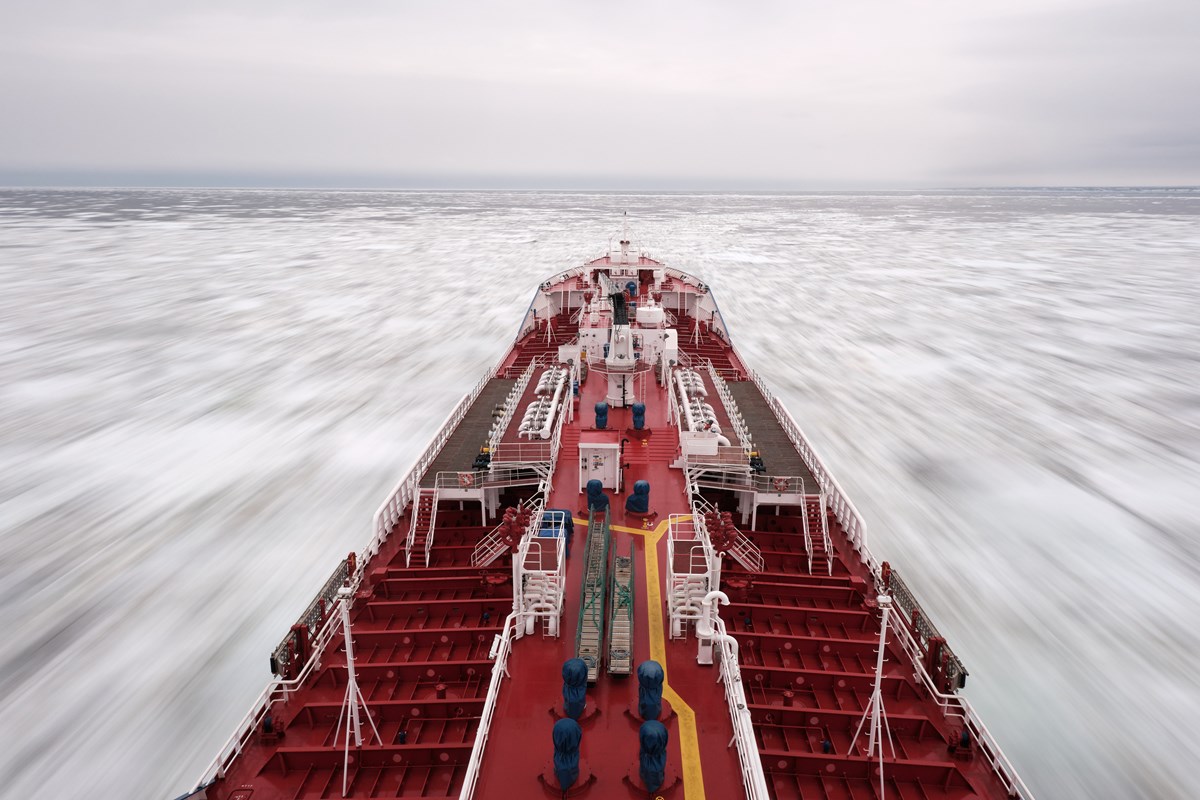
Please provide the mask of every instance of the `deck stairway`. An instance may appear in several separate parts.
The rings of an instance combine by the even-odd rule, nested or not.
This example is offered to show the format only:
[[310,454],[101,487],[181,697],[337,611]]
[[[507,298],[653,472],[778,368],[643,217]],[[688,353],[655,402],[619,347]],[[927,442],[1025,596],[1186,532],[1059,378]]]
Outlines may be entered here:
[[633,548],[631,542],[629,556],[614,556],[611,590],[612,611],[609,626],[609,640],[607,673],[617,675],[631,675],[633,662],[632,648],[634,621]]
[[[803,516],[760,514],[760,530],[749,532],[763,553],[764,569],[758,575],[731,568],[722,578],[731,603],[721,610],[728,632],[738,640],[742,677],[760,754],[773,799],[814,798],[841,800],[877,797],[878,779],[850,742],[871,697],[879,632],[879,615],[866,581],[848,572],[838,559],[828,575],[808,575]],[[897,758],[888,760],[885,772],[888,796],[900,798],[927,797],[923,787],[937,787],[939,796],[973,797],[967,778],[972,764],[949,754],[947,742],[954,734],[944,717],[928,715],[930,708],[904,659],[896,652],[885,661],[883,689],[887,718]],[[814,542],[818,559],[826,555],[824,542]]]
[[764,561],[761,551],[751,538],[747,536],[739,529],[735,528],[736,534],[734,541],[727,554],[745,570],[750,573],[761,573],[764,567]]
[[805,527],[813,543],[813,551],[823,553],[826,559],[827,573],[832,574],[835,553],[829,537],[829,511],[819,495],[815,496],[810,496],[805,497]]
[[433,537],[436,524],[436,513],[438,498],[437,488],[421,487],[414,505],[416,510],[413,515],[406,553],[406,566],[412,566],[414,554],[428,566],[427,542],[431,542]]
[[[470,564],[470,554],[487,528],[443,525],[430,567],[408,568],[399,554],[386,566],[373,572],[355,604],[352,621],[357,679],[382,741],[375,739],[364,719],[364,745],[355,755],[349,771],[349,791],[352,796],[458,798],[486,699],[493,662],[487,654],[512,605],[511,581],[490,579]],[[347,681],[344,646],[335,640],[307,690],[273,711],[273,727],[286,735],[256,734],[241,764],[249,773],[232,772],[227,779],[232,787],[254,776],[268,780],[278,795],[297,799],[341,797],[343,774],[343,736],[334,737]]]
[[472,566],[478,568],[487,567],[502,555],[511,551],[512,547],[506,539],[506,535],[510,534],[508,522],[503,521],[485,536],[480,539],[473,552],[471,562]]
[[588,667],[588,683],[595,683],[598,677],[604,631],[605,594],[610,543],[610,534],[607,514],[589,511],[589,517],[586,562],[581,591],[580,610],[576,641],[576,657],[583,659]]
[[717,506],[697,497],[694,501],[695,510],[704,517],[711,541],[716,547],[724,538],[730,546],[718,549],[739,564],[747,573],[760,573],[764,567],[763,555],[753,540],[730,522],[721,525],[721,512]]

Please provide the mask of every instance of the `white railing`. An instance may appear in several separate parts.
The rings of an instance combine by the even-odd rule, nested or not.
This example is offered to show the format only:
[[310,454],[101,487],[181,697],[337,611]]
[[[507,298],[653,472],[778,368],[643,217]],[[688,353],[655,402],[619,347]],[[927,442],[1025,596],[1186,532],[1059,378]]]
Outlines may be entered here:
[[534,371],[540,363],[540,358],[535,357],[530,363],[511,389],[505,400],[505,409],[502,417],[493,424],[489,441],[490,451],[494,451],[495,447],[500,443],[516,410]]
[[[438,488],[418,487],[416,491],[415,502],[419,507],[420,497],[424,494],[428,494],[432,497],[431,508],[431,515],[429,521],[429,527],[426,533],[426,559],[428,559],[428,550],[431,537],[436,524],[436,519],[439,500]],[[410,520],[410,527],[406,539],[405,548],[406,554],[405,567],[410,566],[412,550],[415,543],[419,518],[419,514],[415,508]]]
[[488,470],[463,470],[461,471],[440,471],[435,475],[434,486],[438,489],[461,489],[465,490],[482,488],[488,481],[490,476]]
[[725,624],[716,607],[718,601],[729,602],[723,593],[713,592],[705,598],[706,615],[698,625],[701,638],[708,638],[715,644],[719,654],[718,681],[724,684],[724,690],[734,734],[732,743],[736,745],[747,800],[769,800],[770,795],[763,768],[738,662],[738,646],[736,640],[728,634]]
[[426,533],[424,547],[424,566],[430,567],[431,554],[435,537],[436,519],[438,504],[438,492],[435,488],[433,502],[432,515],[429,528]]
[[[206,768],[196,786],[202,786],[223,775],[225,770],[242,751],[273,705],[287,700],[291,693],[299,688],[321,664],[321,660],[329,644],[341,630],[341,615],[333,613],[312,642],[311,655],[295,679],[270,681],[252,705],[249,711],[235,728],[233,733]],[[356,590],[359,582],[352,578],[351,589]]]
[[739,442],[744,450],[748,453],[752,450],[752,439],[749,431],[734,399],[729,390],[725,380],[720,374],[709,359],[705,359],[706,366],[715,389],[720,397],[721,401]]
[[869,567],[876,578],[880,577],[879,565],[868,551],[866,526],[860,514],[837,481],[823,463],[790,413],[774,395],[757,372],[750,370],[751,378],[775,413],[778,420],[814,476],[852,545],[858,550],[865,564]]
[[568,374],[567,379],[568,390],[557,412],[557,417],[551,442],[550,462],[544,490],[548,498],[561,449],[562,439],[562,431],[565,421],[570,415],[573,419],[574,400],[573,389],[579,374],[580,365],[574,364]]
[[511,464],[525,464],[550,463],[553,453],[553,442],[541,441],[539,442],[519,442],[501,443],[494,448],[492,454],[492,463]]
[[[709,488],[726,489],[737,491],[751,490],[761,495],[804,495],[808,497],[817,497],[816,486],[810,486],[803,476],[785,476],[763,475],[739,470],[733,471],[709,471],[696,480]],[[716,460],[716,456],[696,457],[695,462],[689,461],[689,466],[698,468],[706,464],[705,459]],[[761,498],[755,498],[758,504],[772,504],[772,498]],[[733,462],[723,458],[723,463],[728,464]]]
[[[860,514],[842,488],[823,463],[790,413],[771,392],[758,372],[750,371],[751,378],[775,413],[780,423],[812,472],[822,490],[822,531],[827,552],[832,554],[824,505],[832,508],[852,544],[856,547],[864,564],[871,570],[879,585],[883,583],[880,566],[868,549],[866,526]],[[969,731],[997,776],[1013,796],[1031,800],[1033,796],[974,709],[964,697],[940,692],[926,669],[922,649],[905,625],[900,621],[901,615],[894,614],[890,622],[897,635],[897,639],[913,664],[919,678],[946,716],[958,717]]]
[[930,696],[941,709],[945,717],[957,717],[963,726],[970,731],[972,742],[983,754],[1011,796],[1031,800],[1033,796],[974,709],[964,697],[956,694],[945,694],[940,691],[926,668],[922,649],[899,614],[891,614],[889,625],[895,633],[897,641],[908,656],[916,671],[916,675],[924,685]]
[[493,378],[507,357],[506,352],[484,375],[450,413],[434,435],[424,451],[409,471],[397,484],[384,502],[376,512],[374,519],[374,536],[358,563],[361,571],[378,551],[412,500],[422,477],[468,412],[485,387]]
[[[827,574],[831,576],[833,567],[833,548],[829,532],[827,512],[826,493],[820,494],[819,516],[823,540],[827,561]],[[807,519],[807,508],[805,516]]]
[[[672,514],[668,517],[667,574],[668,600],[668,614],[670,622],[670,638],[685,638],[688,624],[698,619],[701,613],[701,601],[715,585],[711,584],[711,569],[714,558],[711,546],[702,534],[702,518],[692,514]],[[686,552],[686,564],[677,564],[678,557]]]
[[495,659],[488,692],[478,725],[459,800],[471,800],[479,774],[490,729],[490,723],[493,717],[503,679],[508,676],[507,663],[513,639],[519,635],[518,631],[524,626],[519,612],[513,611],[507,617],[501,633],[496,635],[493,643],[491,656]]
[[812,574],[814,548],[812,540],[807,505],[810,499],[806,496],[804,502],[803,514],[801,516],[803,528],[807,559],[808,573]]

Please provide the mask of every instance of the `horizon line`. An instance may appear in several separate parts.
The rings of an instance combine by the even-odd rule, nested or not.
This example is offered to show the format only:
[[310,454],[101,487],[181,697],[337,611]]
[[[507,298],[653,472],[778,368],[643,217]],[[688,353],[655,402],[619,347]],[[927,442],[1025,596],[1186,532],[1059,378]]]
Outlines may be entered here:
[[163,189],[282,190],[460,192],[484,191],[622,193],[782,193],[875,192],[1085,189],[1133,189],[1188,190],[1200,188],[1200,184],[1155,182],[1000,182],[942,183],[845,181],[841,182],[718,178],[711,176],[688,178],[657,176],[648,177],[580,175],[547,176],[435,174],[392,174],[375,176],[350,172],[323,175],[303,172],[283,173],[222,170],[173,170],[26,168],[0,168],[0,189]]

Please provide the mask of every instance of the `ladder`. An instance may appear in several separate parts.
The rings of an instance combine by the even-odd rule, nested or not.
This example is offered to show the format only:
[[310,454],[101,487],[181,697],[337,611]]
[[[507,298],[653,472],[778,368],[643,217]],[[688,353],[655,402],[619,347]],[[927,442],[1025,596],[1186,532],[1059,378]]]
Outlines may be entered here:
[[609,640],[607,673],[617,675],[631,675],[633,662],[632,648],[634,617],[633,556],[633,546],[631,541],[629,556],[614,556],[611,599],[612,607],[609,629]]
[[604,621],[606,578],[610,539],[609,525],[606,512],[599,514],[589,509],[587,556],[581,594],[581,606],[577,630],[576,656],[584,661],[588,668],[588,683],[595,683],[598,677]]
[[[828,516],[825,493],[818,496],[805,495],[805,514],[804,518],[806,533],[811,538],[815,538],[816,531],[820,531],[822,538],[822,546],[826,559],[827,573],[832,576],[832,569],[834,550],[830,539],[828,527]],[[811,572],[811,555],[810,557],[810,574]]]
[[729,555],[749,573],[762,573],[765,563],[761,551],[756,544],[739,529],[736,529],[736,537],[733,544],[728,551]]
[[[511,551],[511,546],[505,541],[506,525],[503,521],[478,541],[472,553],[471,562],[472,567],[479,568],[486,567],[503,555]],[[536,505],[534,497],[518,503],[517,510],[534,509]],[[525,532],[521,531],[517,538]]]
[[421,487],[413,505],[413,516],[406,549],[405,566],[411,566],[411,559],[414,553],[422,553],[425,560],[425,566],[429,566],[429,549],[431,545],[436,521],[436,513],[438,501],[438,492],[436,488]]
[[[766,565],[760,549],[741,529],[734,527],[735,538],[726,553],[749,573],[761,573]],[[719,508],[714,504],[709,503],[697,494],[693,494],[693,505],[695,510],[700,516],[699,525],[703,527],[703,515],[710,511],[719,513]]]

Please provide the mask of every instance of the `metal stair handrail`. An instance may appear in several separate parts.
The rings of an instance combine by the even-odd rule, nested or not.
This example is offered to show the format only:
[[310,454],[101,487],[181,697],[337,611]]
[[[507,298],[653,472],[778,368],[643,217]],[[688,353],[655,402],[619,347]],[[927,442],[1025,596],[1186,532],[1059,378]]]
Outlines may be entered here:
[[493,717],[503,679],[508,676],[507,663],[513,641],[523,625],[522,614],[518,611],[513,611],[507,616],[501,633],[495,635],[490,656],[494,661],[488,691],[478,725],[474,742],[467,766],[463,785],[459,795],[459,800],[471,800],[477,782],[490,729],[490,723]]

